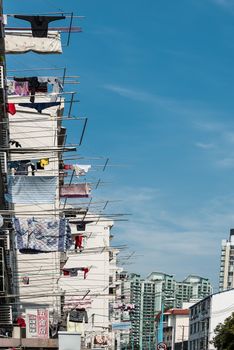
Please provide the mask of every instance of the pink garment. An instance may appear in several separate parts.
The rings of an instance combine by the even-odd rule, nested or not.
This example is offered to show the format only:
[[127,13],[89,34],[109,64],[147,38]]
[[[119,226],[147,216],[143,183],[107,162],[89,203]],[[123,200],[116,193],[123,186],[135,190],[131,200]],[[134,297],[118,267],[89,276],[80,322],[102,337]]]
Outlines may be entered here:
[[72,185],[67,184],[63,185],[60,190],[60,197],[75,198],[88,198],[91,190],[88,184],[86,183],[82,183],[80,184],[70,184]]
[[29,85],[27,81],[25,82],[20,82],[14,81],[14,92],[16,95],[23,96],[29,96],[30,92],[29,91]]

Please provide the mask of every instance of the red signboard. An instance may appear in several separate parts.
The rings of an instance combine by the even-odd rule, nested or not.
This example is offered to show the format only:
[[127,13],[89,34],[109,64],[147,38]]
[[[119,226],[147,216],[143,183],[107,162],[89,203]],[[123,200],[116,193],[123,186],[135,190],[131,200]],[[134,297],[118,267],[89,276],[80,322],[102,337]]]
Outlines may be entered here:
[[48,310],[38,309],[37,312],[37,329],[38,337],[41,338],[47,338],[49,337],[48,330]]
[[26,334],[27,338],[35,338],[48,339],[49,337],[49,314],[48,309],[27,309],[26,312]]

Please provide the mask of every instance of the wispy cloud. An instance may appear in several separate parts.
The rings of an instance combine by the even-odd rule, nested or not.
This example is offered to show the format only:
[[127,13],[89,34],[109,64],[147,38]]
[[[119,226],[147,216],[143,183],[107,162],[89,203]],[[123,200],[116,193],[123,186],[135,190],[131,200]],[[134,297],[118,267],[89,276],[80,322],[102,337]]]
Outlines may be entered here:
[[108,85],[104,85],[103,87],[108,90],[114,92],[123,97],[129,98],[135,100],[146,102],[152,102],[156,101],[157,97],[149,93],[135,89],[131,88],[128,88],[116,85],[112,85],[106,84]]
[[208,117],[211,115],[217,115],[217,111],[215,111],[208,107],[203,105],[200,101],[182,100],[173,97],[167,96],[162,96],[156,93],[152,93],[147,91],[131,87],[129,87],[113,84],[105,84],[101,87],[106,90],[110,91],[122,97],[127,98],[131,100],[136,101],[150,105],[155,108],[160,108],[165,111],[172,112],[171,115],[180,115],[187,118],[191,118],[191,121],[198,117],[202,118],[204,116]]
[[234,6],[234,1],[232,0],[211,0],[214,2],[219,5],[226,7]]
[[210,1],[219,6],[220,6],[225,9],[229,11],[231,11],[232,15],[233,14],[234,8],[234,0],[212,0]]
[[204,121],[200,122],[195,122],[194,127],[204,134],[203,138],[206,137],[206,142],[196,142],[195,144],[198,148],[206,150],[206,156],[210,155],[209,162],[217,168],[224,170],[234,168],[234,151],[233,147],[234,141],[234,123],[231,121],[226,121],[226,123],[219,122],[213,121]]
[[199,142],[195,143],[195,146],[199,148],[204,149],[206,150],[215,148],[215,145],[211,143],[206,143]]
[[234,156],[232,157],[227,157],[223,159],[220,159],[216,161],[216,165],[221,168],[228,169],[234,168]]
[[145,187],[139,188],[123,187],[118,189],[118,193],[112,193],[112,197],[124,195],[125,201],[121,203],[122,211],[131,212],[130,221],[126,223],[116,223],[116,227],[113,232],[116,233],[116,241],[120,243],[124,240],[129,246],[129,251],[136,251],[136,255],[139,255],[136,260],[127,261],[132,264],[125,266],[128,270],[146,275],[154,270],[163,271],[169,273],[176,274],[178,279],[182,279],[187,274],[193,273],[198,274],[212,278],[216,283],[218,278],[220,246],[221,240],[227,237],[229,228],[234,224],[234,200],[232,196],[216,197],[208,201],[191,213],[188,214],[174,211],[170,208],[170,197],[158,189],[153,187]]
[[[196,132],[199,133],[199,138],[206,139],[206,142],[194,141],[193,143],[196,147],[207,151],[206,156],[211,158],[207,158],[207,160],[211,165],[224,170],[230,168],[234,168],[234,153],[233,149],[234,137],[234,122],[230,121],[230,115],[223,111],[214,110],[212,107],[205,105],[198,101],[184,100],[179,100],[175,98],[166,96],[162,96],[142,90],[136,88],[126,87],[114,84],[105,84],[103,88],[125,98],[149,105],[157,111],[161,110],[166,112],[168,117],[173,118],[176,116],[176,118],[181,117],[187,123],[187,127],[194,131],[194,137],[196,137]],[[218,121],[222,119],[229,120],[229,121],[225,123]],[[201,136],[203,132],[204,136],[202,138]]]

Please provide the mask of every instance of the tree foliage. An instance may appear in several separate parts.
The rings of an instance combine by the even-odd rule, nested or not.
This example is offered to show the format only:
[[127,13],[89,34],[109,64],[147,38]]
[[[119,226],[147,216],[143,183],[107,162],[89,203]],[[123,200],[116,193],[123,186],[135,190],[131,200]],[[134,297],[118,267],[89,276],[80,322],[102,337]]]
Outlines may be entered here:
[[220,323],[215,329],[214,331],[215,335],[212,341],[212,342],[217,350],[233,350],[234,348],[234,313],[232,313],[232,315],[225,320],[223,324]]

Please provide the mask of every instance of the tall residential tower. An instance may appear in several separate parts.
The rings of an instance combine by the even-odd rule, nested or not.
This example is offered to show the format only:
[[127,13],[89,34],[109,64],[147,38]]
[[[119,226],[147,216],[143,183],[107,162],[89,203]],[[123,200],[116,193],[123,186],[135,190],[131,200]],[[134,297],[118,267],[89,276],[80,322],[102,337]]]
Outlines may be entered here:
[[230,229],[230,235],[228,240],[222,240],[221,256],[220,267],[219,288],[220,292],[221,291],[229,289],[234,288],[234,229]]

